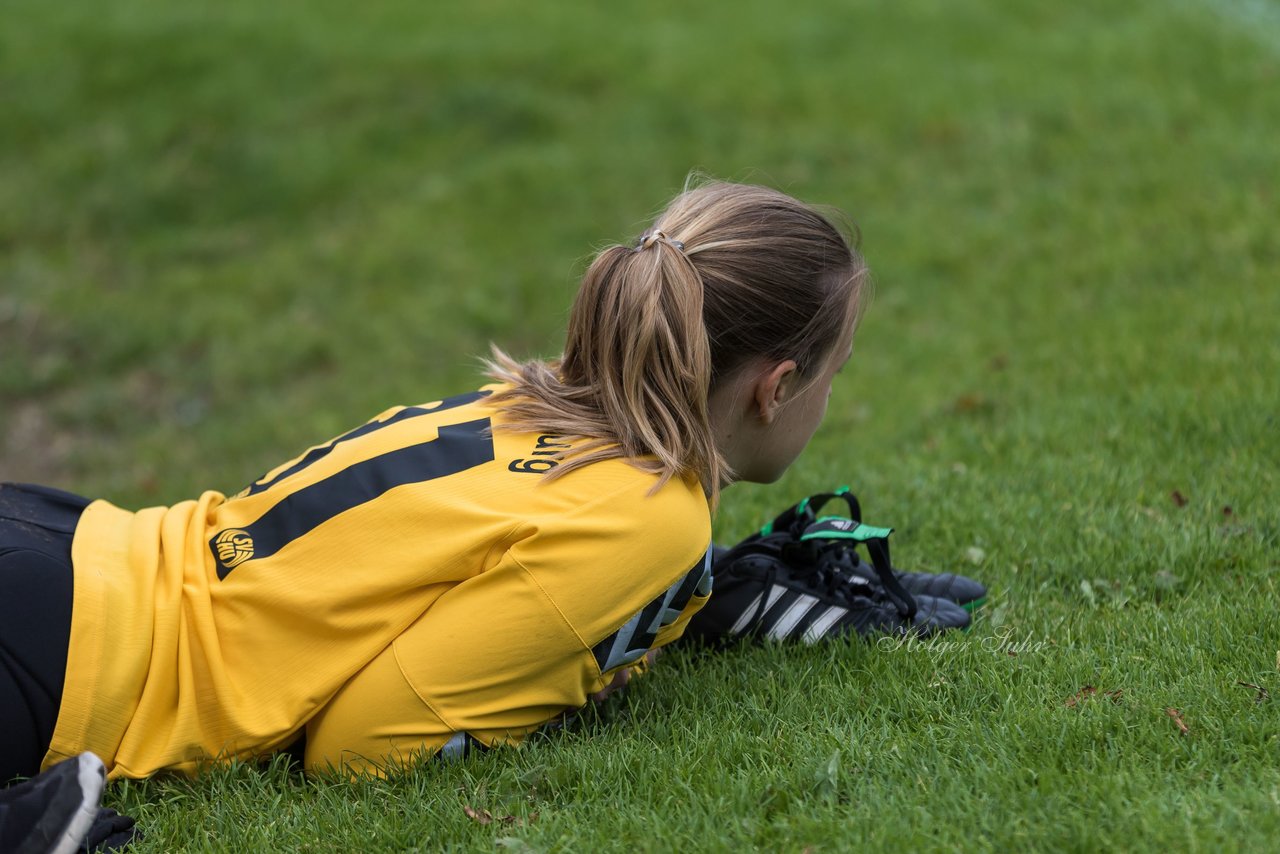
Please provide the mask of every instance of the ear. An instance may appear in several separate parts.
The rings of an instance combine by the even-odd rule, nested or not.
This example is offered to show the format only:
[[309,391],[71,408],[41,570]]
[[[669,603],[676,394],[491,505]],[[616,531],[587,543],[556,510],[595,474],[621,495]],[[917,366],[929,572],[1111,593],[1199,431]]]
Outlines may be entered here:
[[785,360],[764,370],[757,378],[754,389],[754,400],[760,420],[766,425],[772,423],[780,406],[789,399],[794,379],[797,375],[797,363],[793,360]]

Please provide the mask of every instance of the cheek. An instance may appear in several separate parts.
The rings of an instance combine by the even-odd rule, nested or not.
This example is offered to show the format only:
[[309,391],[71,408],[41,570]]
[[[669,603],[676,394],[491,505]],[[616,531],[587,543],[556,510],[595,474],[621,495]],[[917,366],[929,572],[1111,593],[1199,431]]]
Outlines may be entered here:
[[827,390],[819,399],[815,408],[816,412],[813,425],[815,431],[824,418],[828,410],[832,392],[831,386],[828,386]]
[[820,427],[825,417],[827,410],[827,400],[824,398],[810,426],[810,438]]
[[803,413],[802,420],[797,420],[791,433],[792,437],[793,451],[797,455],[805,448],[818,430],[825,416],[827,409],[827,397],[815,397]]

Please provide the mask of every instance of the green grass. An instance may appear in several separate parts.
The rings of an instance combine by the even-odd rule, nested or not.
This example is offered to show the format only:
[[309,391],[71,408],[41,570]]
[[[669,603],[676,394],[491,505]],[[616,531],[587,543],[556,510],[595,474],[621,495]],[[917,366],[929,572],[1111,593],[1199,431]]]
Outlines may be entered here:
[[[627,10],[489,1],[460,10],[414,3],[50,3],[10,0],[0,47],[0,480],[39,480],[132,506],[177,501],[208,487],[233,491],[281,460],[394,404],[429,400],[476,384],[474,357],[491,339],[522,355],[555,353],[577,276],[594,246],[635,236],[691,168],[768,183],[848,210],[860,225],[878,289],[820,435],[780,485],[729,489],[716,532],[734,540],[804,493],[851,483],[872,523],[895,526],[895,558],[906,568],[960,569],[990,582],[994,597],[973,631],[941,646],[890,649],[864,644],[672,653],[646,678],[573,729],[457,765],[433,764],[398,782],[349,784],[303,778],[284,764],[112,787],[107,802],[138,817],[148,836],[136,850],[853,850],[1266,850],[1280,834],[1280,619],[1280,237],[1274,212],[1280,197],[1280,11],[1264,0],[1048,4],[978,2],[651,4]],[[499,818],[486,826],[467,817],[464,805]]]

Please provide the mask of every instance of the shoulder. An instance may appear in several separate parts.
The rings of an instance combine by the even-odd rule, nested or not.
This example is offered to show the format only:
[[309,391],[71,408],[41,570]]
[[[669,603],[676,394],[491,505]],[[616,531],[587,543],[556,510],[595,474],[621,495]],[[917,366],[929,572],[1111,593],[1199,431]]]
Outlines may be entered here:
[[[655,624],[692,574],[703,567],[711,538],[710,512],[700,487],[674,478],[654,491],[656,477],[640,471],[622,461],[609,460],[584,467],[563,477],[564,485],[590,486],[593,476],[612,478],[612,489],[598,490],[568,513],[533,520],[533,534],[513,544],[507,556],[526,574],[589,649],[649,607],[648,620]],[[696,572],[695,585],[702,573]]]
[[657,476],[640,471],[620,459],[593,463],[546,484],[547,496],[553,488],[559,493],[556,502],[540,503],[541,507],[558,506],[560,510],[529,518],[532,535],[512,548],[514,556],[537,576],[558,575],[573,566],[587,570],[588,575],[609,586],[637,587],[652,599],[653,591],[663,589],[703,557],[711,540],[711,519],[707,501],[699,485],[674,478],[655,489]]
[[589,464],[553,479],[543,479],[535,490],[547,495],[552,492],[560,493],[567,501],[559,513],[575,527],[582,527],[594,519],[596,528],[607,526],[615,536],[630,532],[647,540],[663,537],[672,542],[684,540],[701,543],[703,548],[710,536],[710,510],[706,497],[696,479],[671,478],[662,484],[657,474],[641,470],[624,459],[608,459]]

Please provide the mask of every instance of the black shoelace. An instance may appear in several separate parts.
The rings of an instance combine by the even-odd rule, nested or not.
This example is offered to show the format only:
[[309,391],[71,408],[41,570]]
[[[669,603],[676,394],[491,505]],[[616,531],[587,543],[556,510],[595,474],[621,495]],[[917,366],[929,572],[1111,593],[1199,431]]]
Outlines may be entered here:
[[[828,541],[825,545],[819,545],[817,541],[800,542],[807,527],[819,518],[817,513],[831,500],[842,500],[848,505],[849,519],[859,523],[862,518],[860,504],[853,494],[846,488],[830,493],[822,493],[811,496],[795,508],[785,522],[793,541],[783,546],[784,559],[791,552],[801,551],[800,561],[804,561],[806,557],[814,563],[825,566],[830,562],[846,568],[857,563],[857,557],[845,543]],[[881,582],[884,593],[905,619],[910,623],[917,611],[917,603],[903,587],[891,567],[887,537],[863,541],[870,555],[872,565]],[[846,583],[866,581],[850,572],[837,570],[836,574]],[[816,548],[817,553],[806,551],[805,546]],[[795,566],[789,559],[787,564]]]
[[[851,611],[872,610],[876,605],[891,604],[903,620],[910,622],[916,611],[916,602],[901,586],[889,570],[889,578],[882,588],[848,572],[849,561],[858,558],[841,542],[815,549],[809,544],[796,549],[785,549],[781,563],[786,566],[791,579],[801,581],[807,589],[848,605]],[[771,600],[769,593],[778,579],[780,561],[777,556],[761,548],[759,555],[765,564],[763,587],[747,626],[759,627],[764,618]],[[883,581],[885,574],[877,566],[877,573]]]
[[[873,553],[872,560],[872,567],[881,581],[883,597],[888,599],[902,616],[908,620],[915,615],[916,608],[915,597],[907,592],[888,562],[887,553],[883,561],[878,561]],[[823,551],[824,562],[844,584],[858,584],[870,586],[867,581],[853,571],[858,564],[858,553],[843,544],[830,546]],[[872,551],[872,547],[868,546],[868,551]]]

